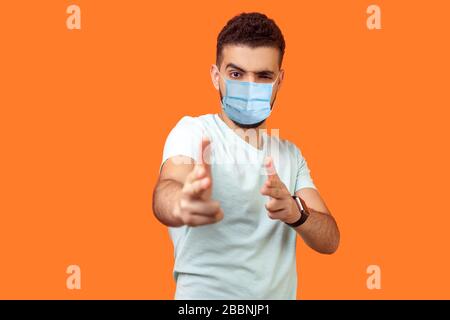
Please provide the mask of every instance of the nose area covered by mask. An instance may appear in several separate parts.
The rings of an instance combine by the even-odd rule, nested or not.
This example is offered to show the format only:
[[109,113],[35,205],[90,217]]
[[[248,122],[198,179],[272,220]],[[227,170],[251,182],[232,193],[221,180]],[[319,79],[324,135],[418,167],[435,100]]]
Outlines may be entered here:
[[236,80],[227,79],[221,76],[225,83],[225,94],[222,99],[222,107],[227,116],[234,121],[247,125],[255,124],[264,120],[270,116],[271,110],[271,98],[275,81],[271,83],[265,83],[247,82]]

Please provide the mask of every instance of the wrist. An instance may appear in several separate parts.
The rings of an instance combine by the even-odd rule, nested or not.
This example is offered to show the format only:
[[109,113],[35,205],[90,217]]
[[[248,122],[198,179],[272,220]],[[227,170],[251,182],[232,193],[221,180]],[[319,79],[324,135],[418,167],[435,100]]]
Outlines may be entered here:
[[300,219],[302,214],[294,198],[291,197],[290,202],[291,203],[289,213],[287,217],[283,220],[284,223],[289,224],[290,224],[294,223]]
[[305,223],[309,216],[309,211],[304,201],[299,197],[295,195],[291,197],[293,201],[294,202],[297,209],[298,215],[297,214],[298,219],[292,222],[285,221],[285,223],[294,228],[295,228]]

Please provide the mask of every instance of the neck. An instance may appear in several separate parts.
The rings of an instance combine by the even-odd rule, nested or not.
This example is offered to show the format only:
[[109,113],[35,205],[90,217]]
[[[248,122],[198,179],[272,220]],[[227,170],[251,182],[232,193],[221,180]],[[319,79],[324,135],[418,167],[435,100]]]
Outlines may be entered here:
[[261,149],[263,146],[263,140],[259,138],[261,138],[261,133],[266,130],[267,126],[265,120],[260,126],[253,128],[247,128],[249,129],[242,128],[237,125],[225,114],[223,109],[218,115],[228,127],[234,131],[239,137],[256,148]]

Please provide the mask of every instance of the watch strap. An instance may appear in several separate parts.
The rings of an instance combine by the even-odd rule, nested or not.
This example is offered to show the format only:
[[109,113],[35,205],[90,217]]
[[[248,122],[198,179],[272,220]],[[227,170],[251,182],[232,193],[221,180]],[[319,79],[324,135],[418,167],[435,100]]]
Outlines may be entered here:
[[298,207],[301,214],[301,217],[296,221],[292,223],[285,223],[288,225],[294,228],[299,226],[306,222],[309,216],[308,210],[307,210],[306,206],[301,198],[295,195],[292,197],[296,203]]

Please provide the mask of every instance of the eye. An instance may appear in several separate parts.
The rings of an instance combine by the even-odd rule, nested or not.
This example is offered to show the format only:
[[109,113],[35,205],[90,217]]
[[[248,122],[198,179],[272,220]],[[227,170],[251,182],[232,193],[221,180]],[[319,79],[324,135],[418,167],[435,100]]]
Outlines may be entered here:
[[259,77],[263,79],[272,79],[272,77],[268,75],[260,75]]
[[239,78],[240,74],[239,72],[234,71],[230,73],[231,78]]

